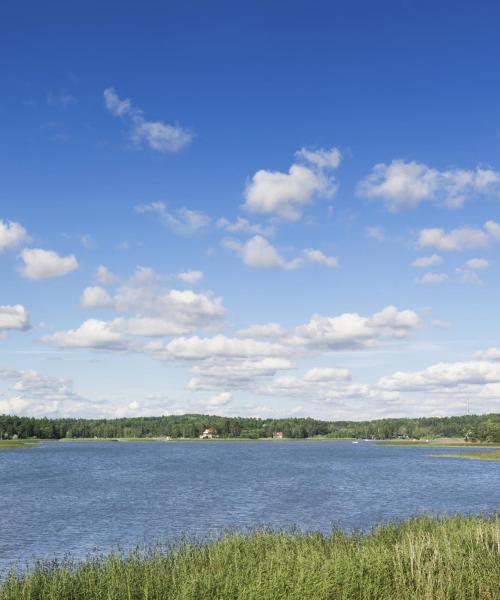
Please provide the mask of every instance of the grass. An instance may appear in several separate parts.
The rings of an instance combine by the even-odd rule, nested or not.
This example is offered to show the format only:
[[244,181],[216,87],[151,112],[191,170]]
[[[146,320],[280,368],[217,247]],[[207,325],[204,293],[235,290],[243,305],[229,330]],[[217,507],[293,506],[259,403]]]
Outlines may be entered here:
[[432,447],[443,447],[466,448],[500,448],[500,444],[495,444],[483,442],[466,442],[461,438],[442,438],[440,439],[435,439],[427,441],[423,440],[387,440],[380,442],[376,442],[376,445],[385,446],[398,446],[413,447],[417,446]]
[[489,452],[473,452],[467,453],[441,454],[437,454],[431,455],[435,457],[456,458],[467,459],[480,460],[495,461],[500,460],[500,450],[497,450]]
[[419,517],[397,525],[382,526],[365,535],[334,532],[330,535],[259,531],[247,535],[234,533],[205,545],[186,542],[171,548],[158,547],[146,552],[137,551],[92,558],[83,563],[75,563],[68,559],[62,562],[40,563],[32,570],[20,575],[10,574],[0,586],[0,600],[212,600],[468,600],[498,600],[500,585],[500,521],[498,517],[463,517],[441,518]]
[[33,448],[37,445],[36,441],[22,439],[24,440],[0,440],[0,450],[5,449]]

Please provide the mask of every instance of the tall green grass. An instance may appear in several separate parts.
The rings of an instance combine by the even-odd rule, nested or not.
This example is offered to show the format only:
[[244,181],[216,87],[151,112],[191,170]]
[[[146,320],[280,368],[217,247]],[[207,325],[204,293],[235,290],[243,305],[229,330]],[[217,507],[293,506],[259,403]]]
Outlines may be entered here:
[[436,519],[421,516],[401,524],[380,527],[365,535],[335,532],[330,535],[259,531],[248,535],[233,533],[206,545],[187,543],[165,550],[157,548],[144,553],[139,551],[94,558],[77,565],[68,560],[59,563],[39,564],[31,571],[19,576],[11,574],[0,587],[0,599],[5,600],[159,600],[167,599],[262,600],[293,600],[414,600],[498,600],[500,596],[500,518],[475,518],[459,517]]

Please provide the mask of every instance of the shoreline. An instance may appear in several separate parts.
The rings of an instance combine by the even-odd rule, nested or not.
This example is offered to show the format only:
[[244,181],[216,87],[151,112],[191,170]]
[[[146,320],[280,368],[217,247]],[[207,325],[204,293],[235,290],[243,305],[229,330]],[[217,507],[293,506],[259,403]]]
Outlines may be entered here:
[[347,442],[363,444],[369,444],[382,447],[417,447],[440,448],[465,448],[469,449],[484,448],[493,450],[500,449],[500,444],[496,443],[474,442],[466,442],[458,438],[444,438],[424,441],[416,440],[396,440],[388,439],[384,440],[374,439],[344,438],[333,438],[321,436],[302,438],[284,438],[280,439],[272,438],[226,437],[219,437],[210,439],[188,438],[146,437],[122,437],[62,438],[58,439],[40,438],[25,438],[14,440],[0,440],[0,449],[36,447],[39,443],[99,443],[103,442],[126,443],[185,443],[189,442],[202,443],[218,443],[222,442],[239,443],[253,442],[276,443],[299,442],[303,443],[310,442]]

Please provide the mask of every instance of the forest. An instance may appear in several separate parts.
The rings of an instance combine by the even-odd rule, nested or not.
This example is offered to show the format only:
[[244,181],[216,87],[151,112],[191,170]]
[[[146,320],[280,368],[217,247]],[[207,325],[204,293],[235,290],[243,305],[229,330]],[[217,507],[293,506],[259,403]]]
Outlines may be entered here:
[[430,439],[444,437],[459,437],[471,441],[500,442],[500,413],[483,415],[467,415],[447,417],[409,418],[391,418],[368,421],[325,421],[308,418],[265,419],[194,414],[108,419],[58,418],[51,419],[4,415],[0,415],[0,439],[24,439],[28,438],[49,439],[78,438],[146,438],[169,437],[174,439],[183,438],[198,438],[205,428],[212,428],[219,438],[244,438],[249,439],[272,438],[275,432],[282,432],[285,438],[305,439],[320,436],[331,438],[406,439]]

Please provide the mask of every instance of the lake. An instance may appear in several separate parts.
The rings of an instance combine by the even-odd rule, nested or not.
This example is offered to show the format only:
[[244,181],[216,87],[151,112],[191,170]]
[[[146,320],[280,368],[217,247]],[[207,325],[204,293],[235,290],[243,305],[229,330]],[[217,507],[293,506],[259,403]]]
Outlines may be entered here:
[[398,519],[425,512],[434,514],[495,512],[500,506],[500,462],[432,458],[431,454],[461,452],[447,448],[385,447],[362,442],[217,442],[120,442],[42,443],[39,448],[0,451],[0,572],[14,561],[25,563],[33,558],[60,557],[67,553],[82,558],[96,549],[103,550],[118,546],[126,548],[146,543],[172,541],[184,534],[206,537],[228,529],[245,529],[265,525],[280,528],[296,525],[300,529],[329,531],[337,525],[345,529],[366,529],[381,522]]

